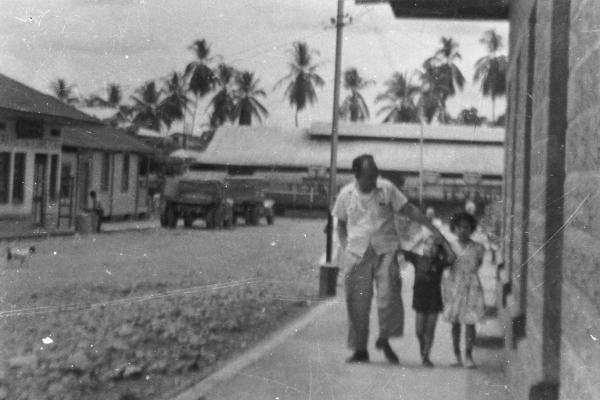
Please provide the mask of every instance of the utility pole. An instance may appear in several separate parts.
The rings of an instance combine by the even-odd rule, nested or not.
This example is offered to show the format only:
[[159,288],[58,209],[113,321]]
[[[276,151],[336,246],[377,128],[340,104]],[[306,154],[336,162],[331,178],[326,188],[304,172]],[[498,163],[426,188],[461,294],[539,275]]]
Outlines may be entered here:
[[332,259],[333,241],[333,217],[332,212],[336,196],[337,188],[336,182],[337,166],[338,127],[339,117],[339,105],[340,87],[341,63],[343,36],[344,18],[343,7],[344,9],[344,0],[338,0],[337,7],[337,17],[335,21],[336,31],[335,65],[334,80],[333,112],[332,121],[331,144],[330,174],[329,179],[329,208],[327,225],[326,230],[327,239],[326,246],[326,262],[330,263]]
[[423,206],[423,189],[424,161],[423,162],[424,133],[423,122],[421,118],[420,123],[420,132],[419,145],[420,151],[419,166],[419,206],[422,210]]

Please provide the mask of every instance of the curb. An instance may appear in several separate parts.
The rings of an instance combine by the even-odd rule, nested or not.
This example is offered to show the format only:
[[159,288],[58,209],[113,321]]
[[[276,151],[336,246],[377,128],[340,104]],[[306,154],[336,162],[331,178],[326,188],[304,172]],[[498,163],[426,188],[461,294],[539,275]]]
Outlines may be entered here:
[[76,233],[73,229],[68,231],[46,232],[29,233],[23,234],[19,234],[12,236],[0,236],[0,241],[10,241],[23,240],[42,239],[52,237],[63,237],[72,236]]
[[316,306],[305,315],[297,320],[291,322],[283,328],[245,352],[228,362],[215,372],[200,381],[177,395],[170,400],[196,400],[203,399],[206,394],[217,384],[230,379],[236,375],[243,369],[253,364],[267,354],[315,320],[315,319],[329,311],[331,307],[339,301],[335,297],[321,301],[323,302]]
[[158,229],[161,227],[159,226],[148,226],[144,227],[136,227],[117,229],[102,230],[101,232],[97,232],[95,233],[104,234],[109,234],[126,232],[145,231]]

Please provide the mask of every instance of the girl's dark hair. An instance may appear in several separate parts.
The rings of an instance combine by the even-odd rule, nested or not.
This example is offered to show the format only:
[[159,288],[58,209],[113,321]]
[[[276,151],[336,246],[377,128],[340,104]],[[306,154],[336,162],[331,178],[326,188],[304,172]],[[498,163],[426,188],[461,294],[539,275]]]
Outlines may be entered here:
[[472,232],[477,228],[478,222],[474,216],[466,212],[459,212],[451,216],[450,223],[450,228],[453,233],[456,228],[462,221],[466,221],[469,225]]

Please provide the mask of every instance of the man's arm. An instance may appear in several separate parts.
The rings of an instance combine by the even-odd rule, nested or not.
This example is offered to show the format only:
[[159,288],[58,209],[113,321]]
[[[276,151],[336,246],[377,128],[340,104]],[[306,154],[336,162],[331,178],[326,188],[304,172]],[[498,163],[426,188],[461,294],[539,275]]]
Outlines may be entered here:
[[343,220],[338,220],[337,225],[337,231],[339,242],[342,248],[346,248],[348,235],[347,228],[347,221]]
[[407,202],[400,210],[406,216],[413,221],[425,226],[436,236],[441,238],[443,242],[446,240],[439,230],[417,207],[412,204]]

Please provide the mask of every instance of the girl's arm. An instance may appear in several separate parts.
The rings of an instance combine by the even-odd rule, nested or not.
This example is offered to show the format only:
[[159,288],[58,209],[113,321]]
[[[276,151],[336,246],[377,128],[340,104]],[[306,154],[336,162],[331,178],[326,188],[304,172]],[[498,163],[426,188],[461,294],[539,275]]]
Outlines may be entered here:
[[446,240],[442,240],[441,243],[442,249],[444,250],[446,262],[451,265],[452,263],[453,265],[456,260],[456,255],[452,249],[448,241]]
[[478,243],[478,261],[477,270],[478,270],[482,267],[485,254],[485,248],[483,245]]

